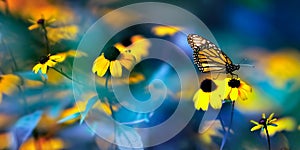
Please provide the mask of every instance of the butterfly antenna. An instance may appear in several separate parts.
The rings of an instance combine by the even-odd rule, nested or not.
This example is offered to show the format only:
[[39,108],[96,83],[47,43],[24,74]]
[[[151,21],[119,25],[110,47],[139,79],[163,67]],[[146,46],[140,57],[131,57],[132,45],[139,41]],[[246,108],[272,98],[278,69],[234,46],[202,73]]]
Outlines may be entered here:
[[238,64],[242,67],[248,67],[255,68],[255,66],[250,64],[242,64],[242,63],[247,61],[247,58],[243,58]]
[[247,58],[244,58],[238,63],[241,64],[247,61]]
[[248,67],[255,68],[255,66],[250,64],[238,64],[242,67]]

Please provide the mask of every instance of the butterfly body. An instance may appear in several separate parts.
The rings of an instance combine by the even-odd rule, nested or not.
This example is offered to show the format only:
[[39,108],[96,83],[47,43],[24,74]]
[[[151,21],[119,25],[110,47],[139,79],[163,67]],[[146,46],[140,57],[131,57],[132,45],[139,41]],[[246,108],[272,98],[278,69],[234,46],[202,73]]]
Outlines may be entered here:
[[199,70],[204,73],[212,72],[217,73],[224,73],[233,75],[237,75],[233,73],[235,70],[239,70],[240,66],[241,65],[235,64],[233,64],[230,58],[218,47],[213,43],[206,39],[198,35],[194,34],[190,34],[187,38],[189,44],[193,50],[193,56],[194,62],[198,67]]

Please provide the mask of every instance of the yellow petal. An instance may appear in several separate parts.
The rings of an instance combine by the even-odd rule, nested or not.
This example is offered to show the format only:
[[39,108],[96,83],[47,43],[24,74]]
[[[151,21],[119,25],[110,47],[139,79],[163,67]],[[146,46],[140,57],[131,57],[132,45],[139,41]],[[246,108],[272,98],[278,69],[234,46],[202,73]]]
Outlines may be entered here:
[[115,61],[111,61],[110,68],[110,72],[113,77],[121,77],[122,75],[122,68],[121,63],[117,60]]
[[248,99],[248,96],[246,95],[248,95],[246,91],[241,89],[239,91],[239,97],[242,101],[243,99],[243,101]]
[[103,53],[101,55],[96,58],[93,64],[92,72],[94,73],[97,72],[97,67],[99,66],[103,66],[104,63],[106,63],[106,60]]
[[44,64],[46,66],[53,67],[58,63],[50,59]]
[[233,101],[237,100],[238,96],[238,91],[239,93],[238,88],[232,88],[230,94],[230,99]]
[[[269,136],[271,136],[275,135],[276,132],[280,132],[281,131],[277,129],[280,129],[276,126],[267,126]],[[266,132],[265,131],[261,131],[264,133],[262,134],[266,136]]]
[[47,72],[48,65],[47,67],[47,65],[43,65],[42,64],[41,69],[42,74],[46,74]]
[[204,111],[206,111],[208,108],[209,103],[210,95],[209,93],[204,92],[200,89],[201,90],[198,90],[194,96],[193,101],[194,99],[194,106],[198,111],[200,108]]
[[37,21],[31,18],[27,20],[32,24],[35,24],[36,22]]
[[0,93],[0,104],[2,101],[2,93]]
[[126,49],[126,47],[120,43],[116,43],[114,46],[121,52],[124,52]]
[[29,30],[33,30],[39,28],[39,25],[38,24],[34,24],[28,27]]
[[46,26],[48,26],[56,21],[57,20],[53,17],[51,17],[47,19],[46,22]]
[[267,120],[270,121],[271,121],[272,117],[273,119],[274,113],[270,114],[270,115]]
[[39,63],[40,64],[35,65],[32,70],[32,72],[33,70],[35,74],[37,74],[39,70],[43,65]]
[[277,118],[272,118],[274,119],[269,120],[270,125],[271,124],[276,121],[277,121]]
[[122,66],[123,66],[128,70],[130,70],[133,66],[134,62],[135,64],[135,59],[133,55],[127,54],[121,54],[119,59],[118,59],[120,62]]
[[266,114],[264,113],[262,113],[262,118],[265,119],[266,119]]
[[73,50],[68,50],[70,51],[66,52],[67,56],[72,57],[81,57],[86,56],[88,55],[84,52]]
[[144,40],[145,38],[141,35],[135,35],[131,37],[132,44],[133,43],[134,43],[140,40]]
[[252,92],[252,87],[247,84],[244,82],[240,80],[240,84],[241,84],[239,88],[243,89],[248,92]]
[[97,73],[98,76],[103,77],[107,70],[110,64],[109,60],[105,59],[104,55],[103,54],[97,58],[94,62],[92,69],[93,74],[94,73]]
[[250,131],[253,131],[261,129],[263,126],[264,125],[257,125],[253,127],[252,127]]
[[210,104],[212,107],[212,108],[216,109],[220,109],[222,106],[222,102],[221,95],[218,93],[211,93],[210,99],[209,100]]
[[140,62],[142,58],[143,57],[148,55],[149,47],[151,46],[151,42],[147,39],[146,39],[139,35],[135,35],[137,36],[133,36],[131,39],[133,43],[129,46],[126,48],[130,50],[130,54],[131,54],[135,57],[135,61],[138,62]]
[[200,89],[197,91],[196,92],[193,97],[193,101],[196,102],[198,99],[201,89]]
[[259,123],[253,120],[250,120],[250,122],[256,125],[259,125]]
[[230,97],[230,93],[232,88],[228,85],[228,82],[231,80],[228,78],[225,79],[225,85],[226,83],[224,93],[224,99],[228,99]]
[[60,53],[55,55],[49,56],[51,57],[48,59],[53,60],[56,62],[62,62],[66,59],[67,53]]

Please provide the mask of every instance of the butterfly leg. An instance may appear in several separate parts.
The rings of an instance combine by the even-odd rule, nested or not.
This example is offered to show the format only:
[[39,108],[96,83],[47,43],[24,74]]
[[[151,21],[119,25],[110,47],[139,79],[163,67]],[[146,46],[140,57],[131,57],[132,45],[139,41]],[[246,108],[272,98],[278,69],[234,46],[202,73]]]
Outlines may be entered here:
[[232,77],[230,78],[234,78],[235,75],[237,79],[238,77],[238,75],[233,73],[230,73]]
[[216,77],[213,78],[213,80],[215,80],[219,77],[220,73],[221,72],[219,72]]

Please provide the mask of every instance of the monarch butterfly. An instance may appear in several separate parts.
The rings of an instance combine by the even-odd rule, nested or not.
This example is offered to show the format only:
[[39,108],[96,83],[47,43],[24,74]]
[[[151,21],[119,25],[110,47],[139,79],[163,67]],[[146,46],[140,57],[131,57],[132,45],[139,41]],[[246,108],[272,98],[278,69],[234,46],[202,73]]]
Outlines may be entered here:
[[240,66],[239,64],[233,64],[230,58],[218,47],[215,44],[208,40],[198,35],[194,34],[189,34],[187,38],[188,43],[191,47],[193,50],[193,56],[194,62],[202,73],[214,72],[215,73],[222,73],[231,74],[232,76],[237,74],[232,73],[236,70],[239,70]]

